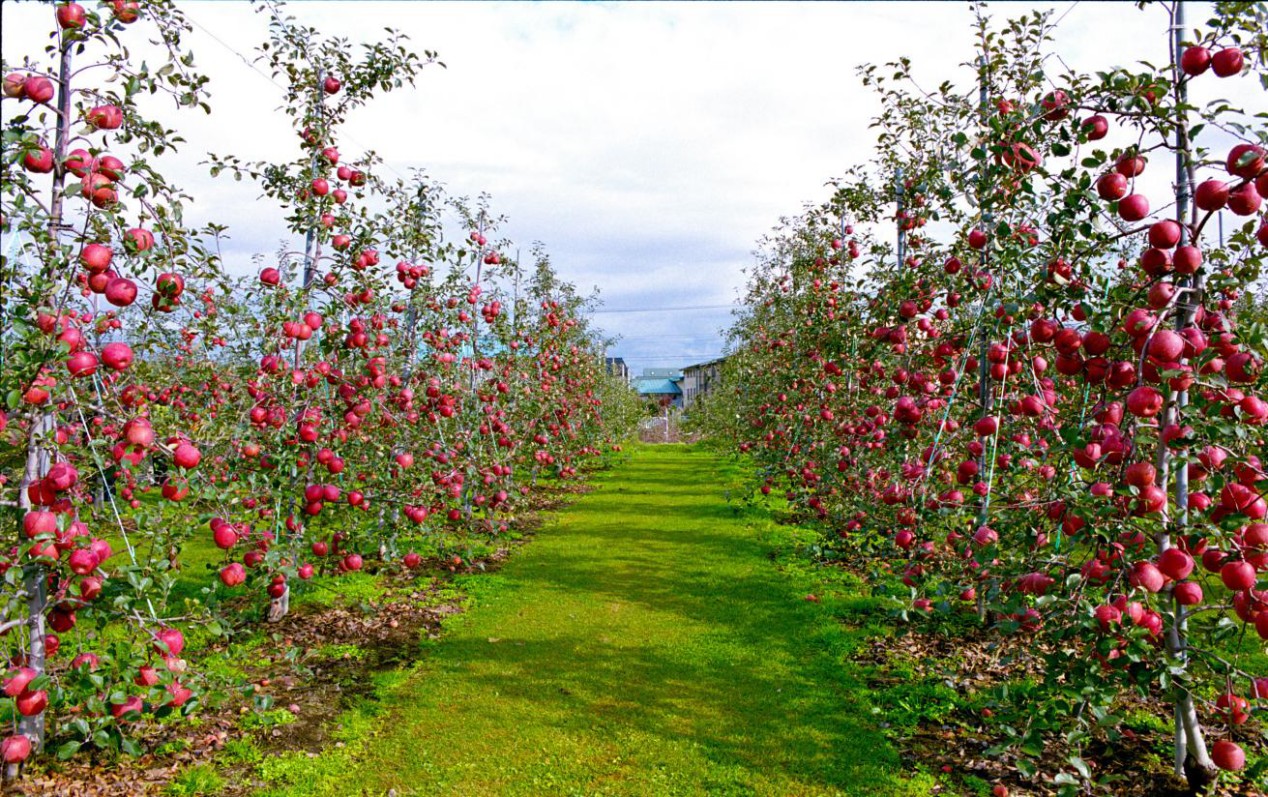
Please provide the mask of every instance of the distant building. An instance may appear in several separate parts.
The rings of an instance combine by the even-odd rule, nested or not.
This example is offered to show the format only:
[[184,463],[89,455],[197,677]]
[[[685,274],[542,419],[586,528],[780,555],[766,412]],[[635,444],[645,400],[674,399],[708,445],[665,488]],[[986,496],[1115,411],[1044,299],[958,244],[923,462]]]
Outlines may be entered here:
[[721,373],[721,366],[726,358],[719,358],[688,366],[682,370],[682,380],[680,385],[683,395],[683,408],[688,411],[696,400],[708,394],[719,381]]
[[605,357],[605,365],[607,374],[621,379],[627,383],[630,378],[629,368],[623,358],[619,357]]
[[681,408],[683,404],[683,394],[680,385],[683,378],[682,371],[675,369],[649,368],[644,370],[642,375],[634,380],[634,387],[639,395],[649,399],[658,400],[667,400],[674,406]]

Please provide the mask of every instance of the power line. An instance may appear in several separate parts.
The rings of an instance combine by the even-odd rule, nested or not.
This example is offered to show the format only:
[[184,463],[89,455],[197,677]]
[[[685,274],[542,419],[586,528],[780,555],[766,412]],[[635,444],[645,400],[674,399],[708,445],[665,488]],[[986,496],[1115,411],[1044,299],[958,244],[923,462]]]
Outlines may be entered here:
[[634,308],[603,308],[592,310],[592,314],[610,314],[656,312],[712,310],[723,309],[734,309],[738,305],[730,304],[723,305],[701,305]]

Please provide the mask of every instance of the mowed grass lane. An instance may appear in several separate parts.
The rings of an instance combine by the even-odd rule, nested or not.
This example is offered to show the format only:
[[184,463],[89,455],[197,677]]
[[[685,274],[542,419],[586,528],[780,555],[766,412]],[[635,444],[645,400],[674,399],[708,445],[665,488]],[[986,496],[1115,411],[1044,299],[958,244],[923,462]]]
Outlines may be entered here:
[[757,535],[727,502],[715,457],[681,445],[636,448],[632,461],[595,479],[595,489],[561,512],[498,573],[465,580],[474,600],[465,615],[455,620],[416,670],[384,690],[382,710],[348,728],[345,746],[313,759],[278,762],[275,794],[520,795],[928,795],[932,781],[901,774],[895,754],[867,719],[871,712],[855,697],[850,672],[829,651],[833,620],[778,571]]

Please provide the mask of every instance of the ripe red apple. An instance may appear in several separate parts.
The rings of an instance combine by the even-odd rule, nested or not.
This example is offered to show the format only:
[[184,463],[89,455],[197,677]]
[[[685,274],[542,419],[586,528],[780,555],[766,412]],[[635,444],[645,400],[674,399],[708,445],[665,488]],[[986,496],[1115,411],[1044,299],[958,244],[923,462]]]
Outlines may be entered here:
[[82,28],[85,24],[86,20],[86,13],[84,8],[80,4],[73,2],[68,2],[58,6],[56,10],[56,19],[59,26],[65,30],[70,30]]
[[363,566],[363,559],[359,554],[351,553],[344,557],[342,564],[343,564],[344,568],[350,571],[359,571]]
[[1115,165],[1115,170],[1119,173],[1128,178],[1138,176],[1144,172],[1147,163],[1144,157],[1130,152],[1120,156]]
[[1177,362],[1183,354],[1184,348],[1184,338],[1177,332],[1167,329],[1163,329],[1155,332],[1149,342],[1148,349],[1149,355],[1164,363],[1170,363]]
[[16,697],[27,690],[28,685],[38,676],[38,672],[32,668],[26,667],[22,667],[13,671],[10,676],[4,682],[3,690],[5,695],[9,697]]
[[1108,120],[1103,115],[1097,114],[1083,120],[1081,127],[1089,141],[1095,141],[1103,139],[1108,134]]
[[1237,560],[1227,562],[1221,566],[1220,571],[1221,580],[1228,589],[1235,591],[1250,590],[1255,584],[1256,580],[1256,573],[1254,568],[1249,562]]
[[23,520],[24,532],[28,539],[32,539],[40,535],[47,535],[56,534],[58,527],[56,516],[51,512],[40,510],[28,511]]
[[327,76],[323,82],[323,89],[325,93],[333,95],[337,93],[341,88],[341,82],[336,78],[332,76]]
[[91,108],[86,114],[86,122],[93,127],[100,130],[110,130],[119,129],[123,122],[123,113],[119,107],[112,105],[103,105]]
[[139,13],[140,9],[139,0],[109,0],[115,18],[120,22],[126,24],[130,24],[136,21],[139,17]]
[[970,247],[976,250],[981,250],[987,245],[987,235],[983,230],[976,228],[971,230],[968,236],[968,243]]
[[1096,184],[1098,195],[1103,199],[1108,201],[1119,200],[1126,195],[1128,188],[1128,179],[1118,172],[1109,172],[1099,178]]
[[1265,170],[1265,153],[1262,147],[1248,143],[1240,143],[1231,149],[1226,160],[1226,170],[1231,175],[1247,179],[1253,179]]
[[1245,766],[1245,753],[1239,745],[1229,740],[1221,739],[1214,744],[1211,751],[1211,758],[1218,768],[1227,771],[1239,771]]
[[43,712],[47,707],[49,700],[47,690],[24,691],[16,697],[15,701],[18,712],[24,716],[34,716]]
[[1244,65],[1244,57],[1242,51],[1235,47],[1228,47],[1214,53],[1211,59],[1211,68],[1218,77],[1228,77],[1240,74]]
[[1056,90],[1046,95],[1041,101],[1041,107],[1045,110],[1044,119],[1051,121],[1059,121],[1067,117],[1069,113],[1068,105],[1069,101],[1068,95],[1063,90]]
[[0,756],[6,764],[19,764],[25,761],[30,755],[32,748],[30,739],[21,733],[7,736],[0,745]]
[[26,98],[37,103],[46,103],[53,99],[55,92],[54,84],[48,78],[36,75],[27,76],[23,85],[23,92]]
[[1142,220],[1149,215],[1150,207],[1147,198],[1140,194],[1131,194],[1119,201],[1118,214],[1124,221],[1133,222]]
[[179,298],[184,290],[184,280],[179,274],[171,273],[160,274],[156,282],[156,290],[159,295],[172,299]]
[[126,370],[132,364],[134,357],[132,350],[127,344],[120,342],[112,342],[103,347],[101,359],[106,366],[116,371]]
[[280,284],[281,278],[281,273],[277,268],[271,267],[267,267],[262,269],[259,275],[260,282],[266,285],[273,286]]
[[1219,179],[1209,179],[1198,185],[1195,191],[1195,204],[1203,211],[1211,212],[1219,210],[1226,206],[1230,191],[1229,185]]
[[409,552],[403,558],[403,563],[406,568],[412,569],[417,568],[421,561],[420,555],[414,552]]
[[1179,548],[1169,548],[1160,555],[1158,562],[1159,569],[1170,578],[1176,581],[1182,581],[1193,571],[1195,563],[1192,556]]
[[80,378],[90,376],[96,373],[99,363],[97,356],[88,351],[78,351],[71,354],[66,361],[66,367],[72,377]]
[[1207,48],[1199,46],[1191,46],[1185,48],[1181,56],[1180,63],[1181,68],[1184,73],[1191,76],[1197,76],[1205,73],[1211,64],[1211,54]]
[[1166,219],[1149,226],[1148,237],[1150,246],[1161,249],[1171,249],[1179,243],[1182,233],[1182,227],[1176,220]]
[[243,565],[237,562],[232,562],[220,570],[219,577],[223,584],[228,587],[235,587],[240,585],[246,580],[246,571]]
[[137,286],[131,280],[121,277],[116,277],[107,283],[104,294],[107,302],[118,307],[127,307],[134,303],[138,292]]
[[198,448],[191,444],[187,443],[180,443],[176,447],[173,453],[173,458],[174,464],[183,469],[192,469],[196,467],[201,460],[201,453]]
[[90,243],[85,246],[81,252],[80,257],[81,264],[90,272],[97,273],[106,271],[111,266],[113,251],[110,246],[98,243]]
[[1173,256],[1172,265],[1177,274],[1190,275],[1196,273],[1202,265],[1203,259],[1201,251],[1196,246],[1186,245],[1177,248]]
[[[168,655],[177,656],[183,651],[185,642],[183,635],[178,629],[167,627],[159,630],[155,635],[156,643],[162,643],[162,645],[156,644],[154,646],[156,652],[160,655]],[[167,646],[165,651],[162,646]]]
[[133,228],[126,231],[123,237],[123,243],[126,250],[133,253],[140,253],[148,251],[154,246],[155,242],[153,234],[149,231],[143,228]]
[[54,163],[53,152],[47,147],[42,145],[35,149],[28,150],[23,157],[23,167],[28,171],[40,174],[50,173],[53,169]]
[[1257,191],[1253,182],[1247,182],[1230,192],[1228,199],[1228,207],[1230,211],[1239,216],[1250,216],[1257,212],[1262,204],[1262,198]]
[[1198,582],[1188,581],[1183,581],[1175,585],[1173,589],[1173,594],[1178,603],[1183,606],[1192,606],[1201,604],[1204,596],[1201,586]]
[[1148,418],[1156,416],[1164,407],[1164,396],[1156,389],[1146,384],[1135,389],[1127,397],[1127,410],[1136,417]]
[[126,172],[126,168],[121,160],[114,156],[110,155],[104,155],[97,161],[95,169],[100,173],[110,179],[116,181],[122,179]]
[[138,668],[138,673],[134,680],[135,684],[144,688],[149,688],[155,686],[159,681],[158,671],[153,666],[147,665],[143,665]]
[[216,546],[222,550],[226,550],[230,549],[236,545],[239,538],[236,530],[233,525],[222,521],[213,530],[213,540]]

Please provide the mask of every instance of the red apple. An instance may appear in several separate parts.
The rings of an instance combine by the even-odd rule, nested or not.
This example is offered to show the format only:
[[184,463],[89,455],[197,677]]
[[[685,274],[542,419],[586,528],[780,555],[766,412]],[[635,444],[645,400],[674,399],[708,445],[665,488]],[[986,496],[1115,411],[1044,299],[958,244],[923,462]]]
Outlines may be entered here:
[[1059,121],[1067,117],[1069,113],[1069,97],[1063,90],[1056,90],[1046,95],[1041,101],[1041,106],[1045,112],[1044,119],[1051,121]]
[[56,19],[59,26],[65,30],[70,30],[82,28],[85,24],[86,20],[86,13],[84,8],[80,4],[73,2],[68,2],[58,6],[56,10]]
[[232,562],[220,570],[219,577],[223,584],[228,587],[235,587],[240,585],[246,580],[246,572],[244,566],[240,563],[236,562]]
[[173,453],[173,458],[174,464],[183,469],[192,469],[196,467],[201,460],[201,453],[198,448],[191,444],[187,443],[180,443],[176,447]]
[[1203,600],[1203,592],[1200,584],[1192,581],[1183,581],[1175,585],[1173,589],[1173,594],[1178,603],[1183,606],[1192,606],[1199,605]]
[[49,701],[47,690],[38,690],[36,691],[26,691],[18,695],[15,701],[18,712],[24,716],[34,716],[43,712],[46,708]]
[[1082,121],[1081,128],[1087,137],[1089,141],[1095,141],[1103,139],[1108,134],[1108,120],[1103,115],[1097,114]]
[[3,690],[5,695],[9,697],[16,697],[26,691],[28,686],[39,674],[36,670],[28,667],[22,667],[13,671],[10,676],[4,681]]
[[1239,216],[1248,216],[1257,212],[1262,204],[1262,199],[1257,191],[1253,182],[1247,182],[1230,192],[1228,199],[1228,207],[1230,211]]
[[1214,53],[1211,59],[1211,68],[1218,77],[1228,77],[1240,74],[1244,65],[1244,57],[1242,51],[1235,47],[1229,47]]
[[1250,590],[1256,583],[1256,575],[1254,567],[1247,561],[1236,560],[1224,563],[1220,569],[1221,580],[1228,589],[1235,591]]
[[107,301],[111,304],[118,307],[126,307],[131,305],[137,297],[137,286],[128,278],[116,277],[107,284],[104,294]]
[[86,115],[86,121],[96,129],[105,130],[111,130],[118,129],[122,126],[123,120],[122,110],[118,107],[113,105],[104,105],[91,108]]
[[5,738],[0,745],[0,756],[6,764],[19,764],[25,761],[30,755],[32,748],[30,739],[22,734],[15,734]]
[[1240,143],[1231,149],[1226,160],[1226,170],[1231,175],[1247,179],[1253,179],[1265,170],[1265,153],[1262,147],[1248,143]]
[[98,243],[90,243],[85,246],[81,252],[80,257],[81,264],[90,272],[97,273],[106,271],[111,266],[113,251],[110,246]]
[[23,157],[23,167],[28,171],[41,174],[49,173],[53,170],[54,160],[52,151],[47,147],[41,145],[36,149],[28,150]]
[[1142,220],[1148,216],[1150,208],[1148,200],[1142,194],[1132,194],[1119,201],[1118,214],[1124,221],[1133,222]]
[[1109,172],[1099,178],[1096,184],[1098,195],[1103,199],[1108,201],[1119,200],[1126,195],[1128,188],[1128,179],[1118,172]]
[[1145,158],[1137,154],[1129,152],[1124,154],[1116,161],[1115,170],[1119,173],[1128,178],[1138,176],[1145,170],[1146,164]]
[[139,0],[109,0],[115,18],[120,22],[126,24],[130,24],[136,21],[139,17],[139,11],[140,9]]
[[36,75],[27,76],[23,85],[23,92],[26,98],[37,103],[46,103],[53,99],[55,92],[54,84],[48,78]]
[[1150,226],[1148,233],[1148,239],[1151,246],[1160,249],[1171,249],[1179,243],[1182,233],[1182,226],[1177,222],[1170,219],[1165,219]]
[[1214,744],[1211,751],[1211,758],[1218,768],[1227,771],[1239,771],[1245,766],[1245,753],[1239,745],[1231,741],[1221,739]]
[[1211,64],[1211,54],[1207,48],[1198,46],[1191,46],[1185,48],[1181,56],[1180,65],[1183,72],[1188,75],[1195,76],[1205,73]]
[[67,360],[66,366],[68,371],[72,377],[80,378],[90,376],[96,373],[99,363],[97,356],[88,351],[79,351],[71,354]]
[[1226,206],[1230,191],[1229,185],[1219,179],[1210,179],[1199,184],[1195,191],[1195,204],[1203,211],[1211,212],[1219,210]]

